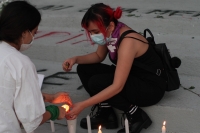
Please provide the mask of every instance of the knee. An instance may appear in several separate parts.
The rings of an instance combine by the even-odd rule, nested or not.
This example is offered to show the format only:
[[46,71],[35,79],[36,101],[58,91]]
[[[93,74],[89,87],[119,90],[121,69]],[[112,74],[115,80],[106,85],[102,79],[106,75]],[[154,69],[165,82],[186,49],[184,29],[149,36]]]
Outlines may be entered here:
[[98,78],[95,77],[97,76],[92,76],[94,77],[91,77],[88,83],[88,87],[90,90],[92,94],[93,95],[97,94],[99,92],[104,88],[100,87],[101,85],[99,82]]
[[[95,75],[93,76],[89,79],[88,86],[93,95],[97,94],[98,93],[112,84],[112,78],[110,81],[109,79],[105,81],[105,76],[103,75],[104,76],[100,75]],[[109,75],[106,76],[109,77]]]
[[86,67],[86,65],[84,64],[78,64],[77,68],[76,69],[78,74],[79,74],[85,71]]
[[95,77],[96,76],[92,76],[89,80],[88,83],[88,87],[91,88],[95,88],[97,85],[97,79],[93,77]]

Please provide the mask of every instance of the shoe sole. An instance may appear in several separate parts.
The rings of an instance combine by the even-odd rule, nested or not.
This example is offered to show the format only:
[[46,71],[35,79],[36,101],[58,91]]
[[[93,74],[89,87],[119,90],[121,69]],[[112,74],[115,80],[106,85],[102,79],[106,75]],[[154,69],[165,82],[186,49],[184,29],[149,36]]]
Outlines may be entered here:
[[[110,122],[108,123],[101,124],[95,125],[91,125],[91,129],[98,129],[100,125],[106,128],[107,129],[114,129],[118,128],[118,123],[114,122]],[[85,129],[87,129],[87,125],[81,123],[80,126]]]

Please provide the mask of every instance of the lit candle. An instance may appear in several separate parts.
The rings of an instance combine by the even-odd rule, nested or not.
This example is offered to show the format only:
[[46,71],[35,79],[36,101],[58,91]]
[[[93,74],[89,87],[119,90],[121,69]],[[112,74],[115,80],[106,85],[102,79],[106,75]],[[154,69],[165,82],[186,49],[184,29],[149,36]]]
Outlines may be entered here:
[[50,120],[51,128],[52,132],[56,132],[55,131],[54,121]]
[[125,120],[125,132],[128,133],[129,133],[129,124],[127,118]]
[[102,133],[101,128],[101,124],[99,127],[98,133]]
[[90,116],[88,114],[86,118],[87,120],[88,133],[91,133],[91,127]]
[[66,105],[66,104],[61,107],[65,108],[66,112],[70,111],[69,110],[69,105]]
[[162,129],[162,133],[166,133],[166,126],[165,128],[166,121],[164,121],[163,124]]

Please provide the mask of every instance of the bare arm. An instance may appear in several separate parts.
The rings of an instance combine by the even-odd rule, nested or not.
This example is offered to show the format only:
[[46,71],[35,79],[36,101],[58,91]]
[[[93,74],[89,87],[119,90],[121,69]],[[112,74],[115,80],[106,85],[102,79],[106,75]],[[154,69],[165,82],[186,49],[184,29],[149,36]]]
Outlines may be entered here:
[[86,55],[80,56],[76,56],[76,63],[79,64],[89,64],[102,62],[106,57],[107,53],[107,49],[106,45],[102,46],[98,46],[97,50],[95,50],[97,51]]
[[47,121],[51,118],[51,116],[50,112],[46,111],[43,115],[43,118],[40,124],[41,125]]
[[78,56],[73,57],[68,59],[63,62],[62,66],[64,71],[68,72],[69,70],[70,72],[74,64],[88,64],[99,63],[103,61],[106,57],[108,51],[107,50],[107,46],[105,45],[101,46],[98,46],[97,50],[95,50],[97,51],[86,55]]
[[44,101],[44,102],[48,102],[51,103],[53,99],[53,94],[42,93],[42,94]]

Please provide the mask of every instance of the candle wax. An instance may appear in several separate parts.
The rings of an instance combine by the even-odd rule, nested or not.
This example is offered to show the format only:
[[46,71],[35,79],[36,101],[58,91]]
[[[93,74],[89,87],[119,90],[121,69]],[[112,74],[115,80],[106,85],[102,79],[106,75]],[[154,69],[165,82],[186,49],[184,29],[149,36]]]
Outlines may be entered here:
[[101,129],[100,131],[99,129],[98,133],[102,133]]
[[166,133],[166,127],[164,125],[162,128],[162,133]]
[[91,133],[91,127],[90,116],[88,114],[86,118],[87,120],[88,133]]

